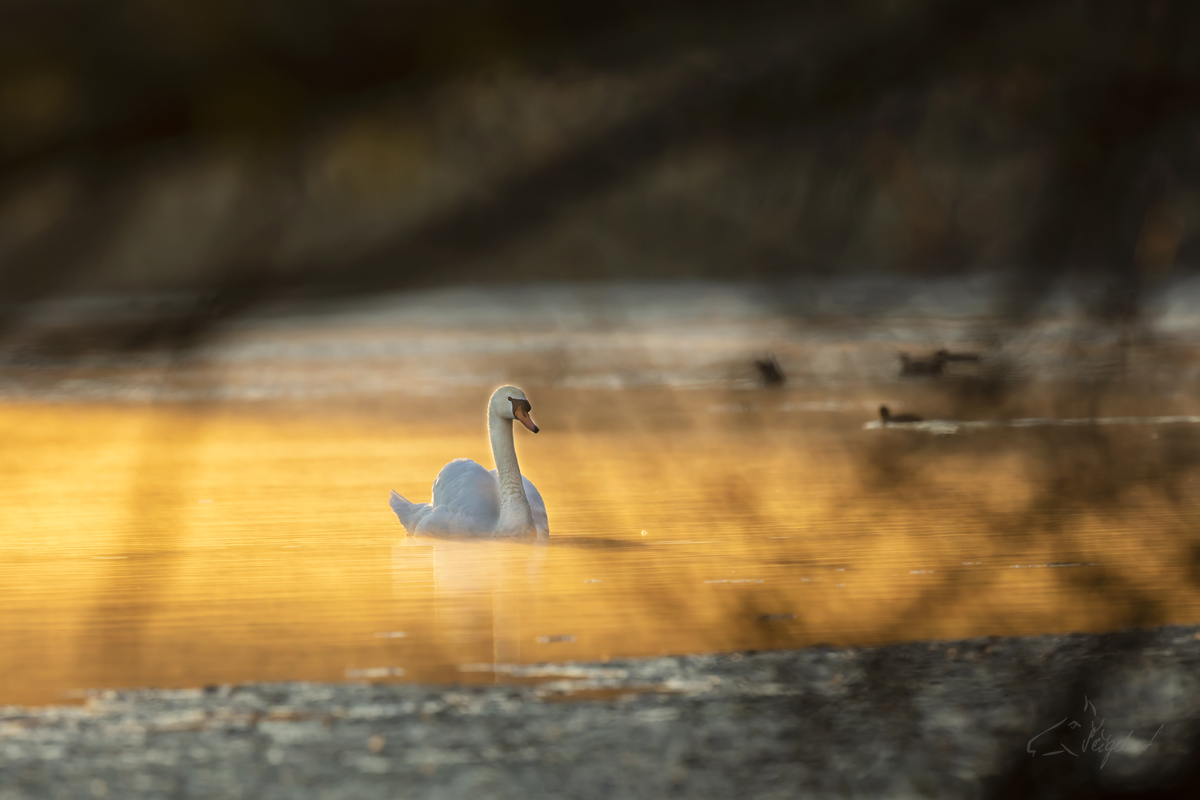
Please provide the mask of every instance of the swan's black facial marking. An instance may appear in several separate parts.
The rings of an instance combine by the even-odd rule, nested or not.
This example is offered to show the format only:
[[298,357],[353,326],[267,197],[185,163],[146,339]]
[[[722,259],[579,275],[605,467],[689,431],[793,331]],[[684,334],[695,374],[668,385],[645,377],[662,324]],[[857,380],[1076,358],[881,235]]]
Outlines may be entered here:
[[533,433],[538,433],[539,429],[530,416],[531,406],[527,400],[522,399],[509,398],[513,408],[513,418],[519,421]]

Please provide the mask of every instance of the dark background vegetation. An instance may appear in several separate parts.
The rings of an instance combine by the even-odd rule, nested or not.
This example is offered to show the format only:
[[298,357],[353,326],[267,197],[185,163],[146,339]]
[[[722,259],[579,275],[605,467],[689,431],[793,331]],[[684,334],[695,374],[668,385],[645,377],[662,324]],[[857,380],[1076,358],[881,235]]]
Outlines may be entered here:
[[152,314],[155,337],[189,339],[215,321],[284,294],[358,293],[461,281],[705,277],[765,280],[889,271],[930,276],[1001,270],[1015,279],[1000,309],[1018,316],[1037,306],[1028,300],[1066,273],[1090,283],[1095,314],[1107,319],[1130,317],[1146,287],[1198,259],[1200,5],[1168,0],[851,0],[796,2],[542,1],[390,2],[379,0],[127,0],[112,2],[6,0],[0,6],[0,293],[10,328],[30,302],[55,295],[187,290]]

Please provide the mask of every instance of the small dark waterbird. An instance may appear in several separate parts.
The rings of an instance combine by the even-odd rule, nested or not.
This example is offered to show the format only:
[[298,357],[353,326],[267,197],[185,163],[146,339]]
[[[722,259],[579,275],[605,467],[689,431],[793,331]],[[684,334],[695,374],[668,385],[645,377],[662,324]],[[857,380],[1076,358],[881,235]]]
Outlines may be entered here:
[[879,409],[882,424],[885,426],[891,423],[900,423],[919,422],[923,421],[921,417],[913,414],[904,414],[892,415],[886,405],[882,405]]
[[935,359],[940,359],[944,362],[980,362],[980,355],[976,353],[956,353],[943,349],[939,349],[935,354]]
[[907,377],[924,376],[936,376],[941,374],[948,359],[947,351],[939,351],[930,359],[924,360],[914,359],[904,352],[900,354],[901,367],[900,374]]
[[769,387],[779,387],[784,385],[786,378],[775,357],[772,355],[765,359],[759,359],[754,362],[760,373],[760,376],[764,386]]

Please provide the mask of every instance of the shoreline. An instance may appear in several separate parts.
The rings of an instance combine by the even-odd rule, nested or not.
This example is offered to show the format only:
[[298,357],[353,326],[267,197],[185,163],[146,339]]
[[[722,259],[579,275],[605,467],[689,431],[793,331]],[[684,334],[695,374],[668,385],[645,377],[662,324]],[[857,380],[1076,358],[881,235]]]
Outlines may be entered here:
[[0,798],[96,797],[149,798],[241,797],[266,798],[523,797],[637,798],[684,797],[1078,797],[1102,793],[1191,797],[1200,784],[1200,626],[1171,626],[1106,633],[905,643],[873,648],[814,647],[798,650],[500,667],[523,684],[468,685],[271,683],[184,690],[97,691],[84,706],[0,707]]

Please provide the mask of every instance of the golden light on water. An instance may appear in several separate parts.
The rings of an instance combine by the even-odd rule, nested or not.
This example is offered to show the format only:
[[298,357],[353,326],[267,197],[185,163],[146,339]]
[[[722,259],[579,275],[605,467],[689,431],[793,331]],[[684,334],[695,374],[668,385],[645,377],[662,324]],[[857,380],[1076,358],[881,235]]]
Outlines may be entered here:
[[[1195,504],[1147,485],[1126,485],[1120,505],[1056,506],[1036,449],[989,431],[927,440],[917,457],[898,458],[888,442],[925,434],[861,430],[865,411],[796,412],[783,395],[770,395],[754,413],[715,413],[713,399],[695,392],[543,390],[533,397],[542,434],[517,436],[521,465],[547,500],[552,532],[550,544],[408,540],[386,504],[389,489],[423,502],[441,464],[461,455],[492,465],[478,400],[395,399],[358,412],[302,404],[284,408],[33,404],[0,406],[0,512],[1,518],[0,703],[57,702],[86,687],[197,686],[254,680],[402,679],[464,681],[500,679],[482,665],[805,645],[879,643],[911,638],[1038,633],[1200,620],[1200,595],[1193,575]],[[1129,431],[1127,448],[1159,447],[1144,430]]]

